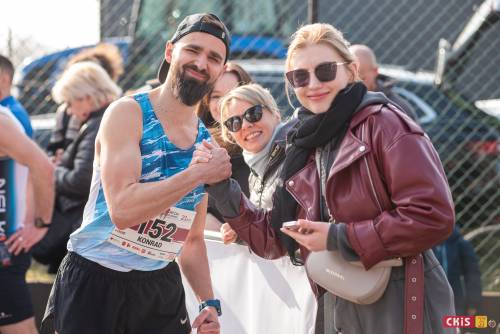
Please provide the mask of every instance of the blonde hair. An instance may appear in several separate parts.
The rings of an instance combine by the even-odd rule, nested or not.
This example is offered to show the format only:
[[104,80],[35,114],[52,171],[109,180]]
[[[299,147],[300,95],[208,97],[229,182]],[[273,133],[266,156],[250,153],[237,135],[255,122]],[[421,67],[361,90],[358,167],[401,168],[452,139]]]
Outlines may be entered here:
[[222,139],[227,142],[235,143],[231,135],[227,129],[223,124],[227,117],[229,105],[233,100],[238,100],[247,102],[253,105],[262,105],[264,109],[271,113],[281,121],[281,115],[278,106],[269,91],[260,85],[255,83],[240,86],[235,88],[230,91],[221,99],[219,107],[221,114],[221,121]]
[[67,68],[52,89],[52,96],[57,103],[68,102],[75,99],[83,98],[89,96],[93,102],[96,109],[101,107],[106,103],[110,103],[121,95],[122,91],[102,67],[93,62],[87,61],[74,64]]
[[[304,48],[310,45],[318,44],[322,44],[330,47],[339,54],[343,61],[350,64],[355,62],[356,58],[349,49],[350,44],[344,37],[341,31],[329,24],[323,23],[316,23],[302,26],[292,35],[290,44],[288,48],[286,61],[285,64],[286,71],[289,71],[291,67],[291,61],[296,51]],[[291,87],[285,77],[286,92],[289,103],[293,107],[289,94]],[[347,68],[353,76],[353,81],[359,80],[358,73],[352,72],[348,66]]]

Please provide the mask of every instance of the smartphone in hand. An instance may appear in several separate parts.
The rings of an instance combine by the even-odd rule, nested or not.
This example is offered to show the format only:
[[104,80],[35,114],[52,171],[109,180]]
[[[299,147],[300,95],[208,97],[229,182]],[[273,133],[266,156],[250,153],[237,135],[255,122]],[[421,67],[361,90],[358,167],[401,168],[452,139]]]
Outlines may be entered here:
[[295,231],[298,231],[300,227],[298,221],[287,221],[289,222],[284,222],[282,226],[287,229]]

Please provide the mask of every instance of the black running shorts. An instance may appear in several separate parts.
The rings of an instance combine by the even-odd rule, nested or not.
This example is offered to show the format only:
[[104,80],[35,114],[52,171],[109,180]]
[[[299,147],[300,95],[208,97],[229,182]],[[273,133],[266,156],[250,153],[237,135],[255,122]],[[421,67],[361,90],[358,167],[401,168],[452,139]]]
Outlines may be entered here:
[[179,334],[190,333],[191,327],[185,304],[185,296],[178,264],[173,262],[163,269],[154,271],[139,271],[121,272],[109,269],[86,259],[73,252],[69,252],[64,259],[58,271],[49,299],[42,327],[53,321],[54,329],[59,333],[84,334],[107,333],[136,334],[159,334],[174,333]]
[[22,253],[18,256],[11,255],[11,265],[4,267],[0,267],[0,326],[14,324],[34,316],[30,293],[25,279],[27,271],[31,262],[31,257],[29,253]]

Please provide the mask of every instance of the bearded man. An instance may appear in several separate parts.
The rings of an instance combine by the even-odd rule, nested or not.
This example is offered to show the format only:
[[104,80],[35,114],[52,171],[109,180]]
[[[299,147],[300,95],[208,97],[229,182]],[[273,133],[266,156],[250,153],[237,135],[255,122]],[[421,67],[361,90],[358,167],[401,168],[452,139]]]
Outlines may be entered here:
[[[205,164],[196,164],[191,161],[195,145],[211,138],[208,131],[196,115],[195,107],[223,72],[229,53],[230,37],[226,27],[214,14],[191,14],[181,22],[171,40],[167,42],[163,61],[158,75],[161,85],[153,90],[120,99],[110,105],[105,113],[97,136],[92,184],[81,227],[72,234],[68,243],[68,254],[61,264],[47,307],[44,322],[52,318],[57,333],[191,333],[191,327],[198,328],[198,333],[219,333],[220,302],[214,298],[204,240],[204,228],[207,206],[204,184],[216,183],[230,176],[231,168],[227,152],[221,148],[212,149],[210,161]],[[186,309],[184,292],[177,257],[183,273],[200,302],[200,312],[191,326]]]

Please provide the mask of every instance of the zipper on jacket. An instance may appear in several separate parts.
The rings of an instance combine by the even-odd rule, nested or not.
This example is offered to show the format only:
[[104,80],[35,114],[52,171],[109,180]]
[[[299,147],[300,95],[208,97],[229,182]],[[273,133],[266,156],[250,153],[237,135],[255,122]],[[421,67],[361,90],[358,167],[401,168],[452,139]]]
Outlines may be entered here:
[[265,184],[266,179],[270,176],[268,175],[273,169],[273,171],[280,166],[276,163],[281,159],[277,159],[284,157],[284,147],[279,146],[279,144],[276,144],[269,158],[266,170],[264,171],[262,180]]
[[[378,198],[374,185],[372,178],[371,173],[367,159],[366,154],[363,158],[366,166],[369,179],[372,191],[379,209],[381,214],[383,212],[382,207]],[[364,134],[365,128],[364,130],[365,124],[363,124],[362,126],[361,139],[361,140],[364,144]]]
[[264,178],[262,181],[261,179],[259,190],[258,189],[259,196],[259,200],[258,207],[261,208],[262,208],[262,198],[265,185],[265,183]]
[[[326,194],[327,172],[327,168],[330,152],[330,147],[331,146],[327,145],[323,148],[317,148],[316,152],[320,152],[317,159],[317,163],[319,163],[320,191],[320,214],[323,218],[324,209],[323,205],[325,205],[328,213],[328,223],[336,224],[336,221],[331,212],[326,199]],[[326,160],[326,167],[323,163],[323,152],[327,149],[328,153]]]
[[283,156],[284,150],[278,145],[280,144],[275,144],[274,148],[273,148],[268,161],[267,167],[264,172],[262,179],[259,178],[257,173],[257,178],[260,182],[260,185],[258,190],[258,194],[259,200],[258,207],[261,208],[262,206],[262,198],[266,182],[268,178],[271,171],[271,170],[275,170],[280,167],[275,163],[278,161],[277,158]]

